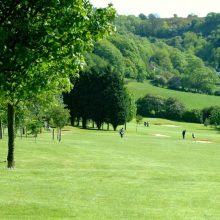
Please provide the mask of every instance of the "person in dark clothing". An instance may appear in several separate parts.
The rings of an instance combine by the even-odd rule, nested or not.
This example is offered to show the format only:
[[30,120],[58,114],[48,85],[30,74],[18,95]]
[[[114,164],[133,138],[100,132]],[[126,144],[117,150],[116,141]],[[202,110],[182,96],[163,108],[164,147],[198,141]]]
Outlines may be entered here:
[[123,138],[124,132],[123,126],[122,128],[121,128],[119,133],[120,133],[121,138]]
[[183,139],[185,139],[186,130],[184,130],[183,129],[182,134]]

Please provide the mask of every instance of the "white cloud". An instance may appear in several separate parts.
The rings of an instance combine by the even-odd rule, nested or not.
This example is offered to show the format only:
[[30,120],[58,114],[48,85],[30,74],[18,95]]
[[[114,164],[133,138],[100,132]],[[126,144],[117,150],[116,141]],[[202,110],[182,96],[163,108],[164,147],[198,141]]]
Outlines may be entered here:
[[172,17],[174,13],[181,17],[185,17],[190,14],[195,14],[199,16],[206,16],[210,12],[220,12],[220,5],[219,0],[163,0],[110,0],[89,0],[93,5],[97,7],[107,7],[108,3],[112,3],[117,10],[119,14],[127,14],[125,15],[131,14],[138,15],[141,13],[147,15],[151,13],[155,13],[162,17]]

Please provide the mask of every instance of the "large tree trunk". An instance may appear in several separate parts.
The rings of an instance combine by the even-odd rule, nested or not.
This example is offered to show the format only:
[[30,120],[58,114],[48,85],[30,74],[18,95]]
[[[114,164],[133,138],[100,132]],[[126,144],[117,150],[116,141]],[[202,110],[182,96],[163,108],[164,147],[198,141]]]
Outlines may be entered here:
[[77,117],[77,125],[75,126],[79,127],[80,123],[80,119],[81,118]]
[[87,128],[87,119],[84,117],[82,117],[82,128],[85,129]]
[[0,139],[4,138],[3,137],[3,131],[2,120],[0,120]]
[[75,117],[71,116],[70,119],[71,126],[74,126],[75,125],[74,121],[75,123]]
[[14,156],[15,138],[15,106],[12,104],[8,103],[8,109],[7,107],[8,115],[8,150],[7,163],[8,161],[7,167],[10,168],[14,168],[15,166]]
[[96,123],[98,130],[100,130],[102,125],[102,123],[98,121],[96,121]]
[[115,132],[117,128],[117,125],[113,124],[112,125]]
[[52,132],[52,140],[54,140],[54,139],[55,133],[54,135],[55,132],[53,127]]
[[59,143],[61,140],[61,128],[59,128]]

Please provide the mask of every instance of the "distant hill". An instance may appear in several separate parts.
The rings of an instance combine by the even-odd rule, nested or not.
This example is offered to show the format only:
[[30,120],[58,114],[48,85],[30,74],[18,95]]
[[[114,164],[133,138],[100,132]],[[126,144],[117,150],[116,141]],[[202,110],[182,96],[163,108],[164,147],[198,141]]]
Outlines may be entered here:
[[158,95],[165,98],[172,97],[176,98],[180,101],[189,109],[201,109],[206,107],[215,106],[217,105],[220,106],[220,96],[214,96],[202,94],[192,93],[188,92],[176,91],[158,87],[154,86],[148,81],[146,81],[143,83],[132,81],[131,81],[126,85],[128,89],[134,96],[136,100],[141,97],[145,96],[147,94]]
[[190,15],[186,18],[181,18],[176,15],[172,18],[159,18],[152,14],[147,16],[142,14],[138,16],[119,16],[115,22],[117,30],[112,36],[97,43],[96,44],[92,53],[86,54],[86,59],[87,65],[86,70],[92,67],[100,68],[106,65],[108,65],[115,69],[121,76],[139,81],[143,81],[147,79],[154,79],[158,80],[160,86],[165,86],[169,88],[200,93],[211,94],[220,93],[218,86],[220,84],[218,73],[220,69],[220,13],[209,13],[205,18],[200,18],[194,15]]

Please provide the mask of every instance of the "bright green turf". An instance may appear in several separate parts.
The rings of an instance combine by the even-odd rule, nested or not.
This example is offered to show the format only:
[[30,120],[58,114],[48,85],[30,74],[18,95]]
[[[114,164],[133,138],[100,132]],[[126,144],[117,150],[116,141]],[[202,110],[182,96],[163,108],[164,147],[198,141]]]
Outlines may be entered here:
[[[149,119],[150,127],[139,125],[136,133],[136,123],[129,123],[123,139],[119,138],[119,132],[109,131],[85,130],[75,128],[68,128],[63,133],[63,139],[61,143],[51,140],[50,134],[41,134],[36,143],[33,138],[17,138],[16,151],[16,170],[9,170],[5,168],[5,163],[0,163],[0,219],[18,220],[45,219],[114,220],[146,220],[150,219],[161,220],[199,220],[210,219],[215,220],[220,219],[220,135],[218,131],[199,125],[174,122],[160,119]],[[5,159],[7,142],[6,138],[0,141],[0,150],[1,160]],[[197,140],[208,141],[213,143],[200,143],[192,140],[190,132],[195,132]],[[186,139],[182,141],[181,134],[182,129],[187,129]],[[154,135],[165,135],[169,137],[158,137]],[[170,123],[180,127],[170,127]]]
[[171,90],[154,86],[147,81],[143,83],[141,83],[133,81],[129,82],[127,86],[130,92],[131,91],[134,95],[135,99],[137,99],[146,95],[146,94],[159,95],[166,98],[171,97],[177,98],[179,100],[188,108],[191,109],[202,109],[202,108],[211,106],[218,105],[220,106],[220,96],[214,96],[202,94],[192,93],[179,91]]

